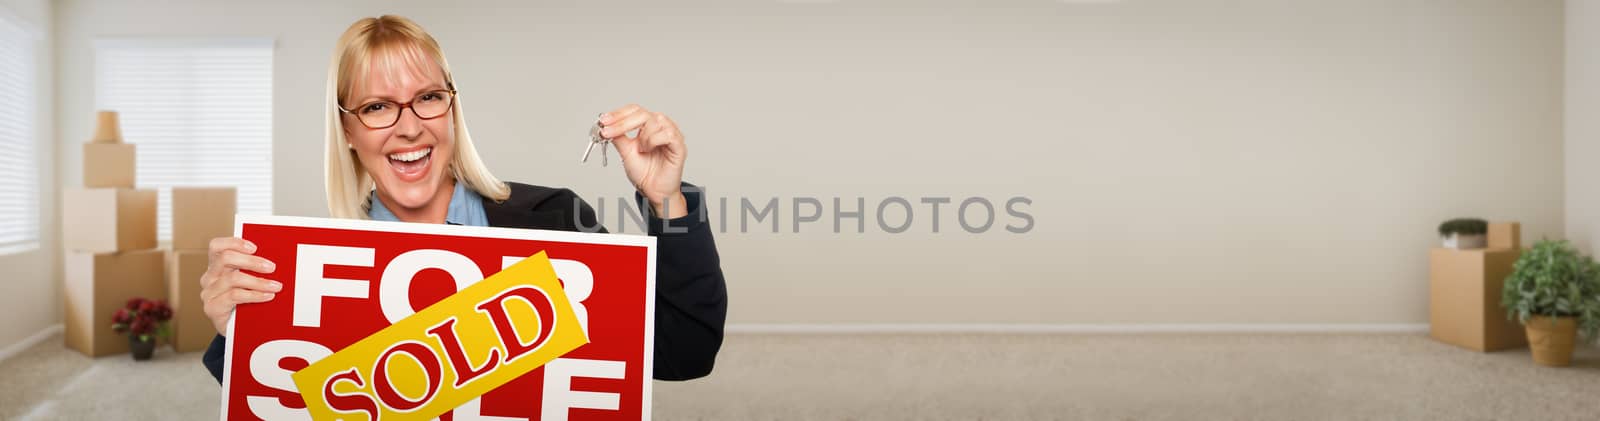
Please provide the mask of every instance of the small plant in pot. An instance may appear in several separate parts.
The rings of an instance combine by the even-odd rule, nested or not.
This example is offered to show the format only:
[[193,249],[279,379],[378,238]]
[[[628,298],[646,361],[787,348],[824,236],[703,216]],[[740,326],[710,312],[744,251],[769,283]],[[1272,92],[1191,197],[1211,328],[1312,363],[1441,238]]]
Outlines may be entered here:
[[1486,220],[1474,218],[1456,218],[1444,222],[1439,225],[1438,230],[1443,242],[1443,247],[1455,249],[1480,249],[1486,247],[1486,235],[1488,228],[1488,224]]
[[166,338],[170,333],[168,322],[173,314],[172,310],[163,300],[149,300],[142,298],[134,298],[129,300],[124,308],[119,309],[112,317],[114,332],[128,334],[132,357],[136,360],[148,360],[152,356],[157,338]]
[[1581,254],[1566,241],[1541,240],[1519,257],[1503,287],[1502,306],[1507,309],[1509,315],[1524,324],[1535,363],[1547,366],[1567,366],[1570,362],[1578,334],[1592,339],[1600,330],[1600,264]]

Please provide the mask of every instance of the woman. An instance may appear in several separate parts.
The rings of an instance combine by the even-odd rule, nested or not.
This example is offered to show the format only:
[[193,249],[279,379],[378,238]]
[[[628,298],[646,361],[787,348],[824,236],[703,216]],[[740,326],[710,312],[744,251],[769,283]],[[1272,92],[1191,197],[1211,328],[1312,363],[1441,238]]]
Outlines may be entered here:
[[[404,17],[383,16],[356,21],[339,39],[329,73],[327,102],[326,191],[331,215],[341,218],[577,231],[600,227],[592,209],[570,190],[501,182],[484,167],[468,133],[460,100],[446,60],[437,42],[419,26]],[[689,380],[709,374],[722,340],[726,305],[725,284],[710,229],[700,214],[700,196],[681,181],[686,152],[683,136],[670,118],[633,104],[600,115],[601,135],[612,141],[640,201],[649,203],[649,232],[658,238],[654,379]],[[274,263],[253,255],[256,246],[240,238],[223,237],[210,242],[210,265],[200,281],[205,312],[221,333],[236,305],[269,301],[283,287],[277,282],[240,272],[240,268],[271,275]],[[220,383],[226,338],[218,334],[202,360]]]

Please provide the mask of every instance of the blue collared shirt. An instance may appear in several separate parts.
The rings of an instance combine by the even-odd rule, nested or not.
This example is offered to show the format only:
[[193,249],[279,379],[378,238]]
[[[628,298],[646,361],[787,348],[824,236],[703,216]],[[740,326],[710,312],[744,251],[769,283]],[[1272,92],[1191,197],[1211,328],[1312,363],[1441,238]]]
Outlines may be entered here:
[[[446,224],[469,226],[488,226],[488,221],[483,205],[482,197],[471,189],[467,188],[464,183],[458,180],[455,185],[445,219]],[[377,197],[375,189],[368,198],[371,204],[368,214],[369,219],[383,221],[400,221],[398,217],[385,207]]]

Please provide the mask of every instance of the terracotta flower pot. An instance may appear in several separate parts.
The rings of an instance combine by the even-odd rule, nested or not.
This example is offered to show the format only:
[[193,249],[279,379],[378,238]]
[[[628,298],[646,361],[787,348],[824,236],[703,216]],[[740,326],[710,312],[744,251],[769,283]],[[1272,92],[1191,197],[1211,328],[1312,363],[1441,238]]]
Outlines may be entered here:
[[139,361],[149,360],[153,354],[155,343],[154,339],[147,341],[140,341],[137,335],[130,334],[129,337],[131,354],[134,360]]
[[94,135],[90,142],[107,143],[122,143],[122,138],[119,126],[118,114],[114,111],[103,111],[98,111],[97,118],[97,124]]
[[1575,317],[1559,317],[1533,316],[1525,326],[1527,336],[1532,355],[1535,362],[1540,365],[1554,367],[1563,367],[1569,365],[1575,347],[1577,323]]

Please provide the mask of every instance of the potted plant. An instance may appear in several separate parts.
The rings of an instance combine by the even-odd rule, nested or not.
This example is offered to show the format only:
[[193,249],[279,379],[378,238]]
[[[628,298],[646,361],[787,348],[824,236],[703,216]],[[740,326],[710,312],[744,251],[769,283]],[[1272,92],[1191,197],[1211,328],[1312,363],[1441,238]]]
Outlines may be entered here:
[[1510,316],[1524,324],[1535,363],[1547,366],[1565,366],[1569,364],[1578,332],[1591,339],[1600,329],[1600,264],[1581,254],[1566,241],[1541,240],[1519,257],[1504,284],[1501,303]]
[[112,318],[114,332],[128,334],[132,356],[136,360],[149,360],[153,353],[156,338],[166,338],[170,333],[168,322],[173,314],[171,309],[163,300],[149,300],[142,298],[134,298],[129,300],[124,308],[118,309]]
[[1474,218],[1455,218],[1439,224],[1438,231],[1443,241],[1443,247],[1455,249],[1480,249],[1486,246],[1486,233],[1489,225],[1486,220]]

